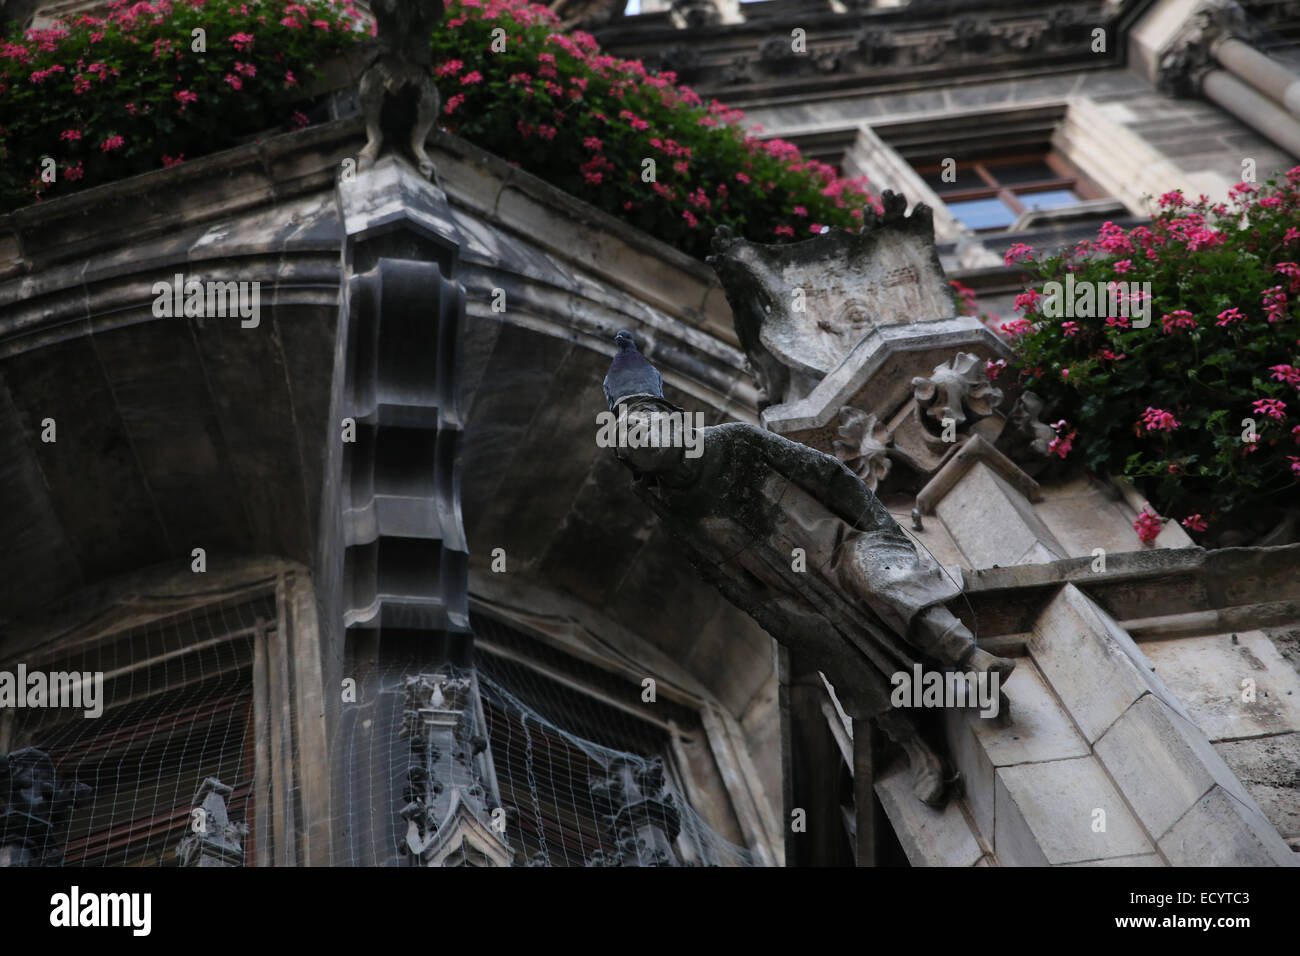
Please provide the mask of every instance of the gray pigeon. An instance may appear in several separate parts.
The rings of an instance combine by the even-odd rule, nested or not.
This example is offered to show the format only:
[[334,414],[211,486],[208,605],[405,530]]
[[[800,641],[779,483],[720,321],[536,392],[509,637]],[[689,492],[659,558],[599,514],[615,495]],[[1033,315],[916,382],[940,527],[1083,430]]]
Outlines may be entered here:
[[622,399],[635,395],[648,395],[663,399],[662,376],[638,350],[632,334],[626,330],[617,332],[615,339],[617,350],[603,383],[604,393],[611,412],[615,410]]

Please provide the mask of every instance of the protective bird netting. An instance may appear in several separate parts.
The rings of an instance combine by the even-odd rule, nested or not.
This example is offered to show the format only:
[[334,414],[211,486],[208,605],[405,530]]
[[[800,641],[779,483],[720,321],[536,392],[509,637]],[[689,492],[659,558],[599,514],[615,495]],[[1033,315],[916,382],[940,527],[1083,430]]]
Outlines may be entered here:
[[[473,667],[385,665],[355,706],[328,694],[316,704],[336,727],[328,752],[310,749],[313,719],[323,728],[327,718],[304,707],[303,677],[286,661],[284,591],[263,587],[212,596],[182,609],[132,608],[115,624],[98,624],[41,641],[24,655],[35,672],[82,682],[82,706],[7,708],[0,712],[0,865],[76,866],[277,865],[326,862],[341,865],[417,863],[420,849],[439,840],[447,789],[480,795],[477,816],[500,837],[496,866],[760,866],[755,854],[718,833],[692,805],[693,783],[672,734],[699,716],[676,704],[638,710],[639,686],[484,619],[474,623],[510,647],[475,648]],[[473,689],[448,747],[424,730],[453,712],[451,699],[461,685]],[[358,828],[356,807],[381,822]]]
[[[667,740],[636,720],[537,673],[491,654],[477,654],[479,684],[502,805],[510,809],[507,836],[520,846],[529,865],[650,865],[629,862],[636,854],[619,850],[619,824],[626,819],[666,834],[672,859],[661,859],[658,865],[726,866],[757,866],[753,853],[718,835],[688,802],[678,770],[664,752]],[[608,741],[602,744],[570,731],[569,725],[590,728]],[[635,780],[637,793],[629,795],[617,785],[628,778]]]

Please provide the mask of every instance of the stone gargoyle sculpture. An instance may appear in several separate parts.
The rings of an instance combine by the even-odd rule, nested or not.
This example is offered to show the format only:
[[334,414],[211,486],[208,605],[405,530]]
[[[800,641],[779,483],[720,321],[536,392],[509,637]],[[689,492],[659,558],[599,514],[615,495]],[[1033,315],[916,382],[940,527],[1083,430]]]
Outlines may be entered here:
[[381,121],[385,102],[390,99],[399,100],[403,93],[414,98],[414,117],[406,116],[402,128],[409,128],[408,146],[422,176],[432,179],[435,166],[423,147],[437,117],[442,102],[432,74],[432,48],[430,36],[445,12],[443,0],[372,0],[370,7],[376,19],[378,50],[375,58],[363,73],[359,85],[359,98],[366,126],[367,142],[359,154],[358,168],[364,170],[377,160],[384,143],[384,132]]
[[[934,561],[923,557],[863,481],[836,458],[752,425],[737,422],[702,427],[679,447],[618,447],[615,454],[635,473],[634,491],[657,515],[703,577],[778,640],[827,675],[847,713],[858,719],[871,719],[902,748],[910,763],[916,797],[933,807],[943,804],[946,786],[942,762],[907,715],[891,706],[891,676],[924,667],[1009,676],[1015,663],[978,648],[970,631],[943,605],[961,592],[959,586]],[[605,380],[611,411],[623,405],[629,422],[641,417],[647,429],[662,426],[661,416],[675,415],[690,429],[689,419],[657,393],[621,394],[620,381],[638,379],[613,374]]]

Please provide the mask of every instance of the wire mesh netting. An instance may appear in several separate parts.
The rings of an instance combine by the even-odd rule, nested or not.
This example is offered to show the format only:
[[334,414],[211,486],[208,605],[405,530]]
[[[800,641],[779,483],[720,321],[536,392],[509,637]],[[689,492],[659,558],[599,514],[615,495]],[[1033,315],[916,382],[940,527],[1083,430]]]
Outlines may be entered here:
[[119,631],[103,640],[60,656],[45,673],[103,675],[95,717],[83,709],[60,707],[9,710],[5,735],[10,758],[5,782],[5,843],[27,847],[36,865],[117,866],[176,866],[178,845],[191,830],[193,801],[200,784],[211,776],[233,788],[228,800],[232,817],[253,821],[253,676],[254,634],[273,628],[275,601],[269,595],[253,600],[222,602]]
[[[181,611],[144,605],[120,612],[120,622],[93,624],[43,641],[26,656],[32,669],[101,676],[97,715],[66,707],[4,708],[0,720],[0,864],[89,866],[268,865],[304,862],[307,834],[324,833],[325,861],[345,865],[415,863],[406,844],[413,806],[442,787],[480,788],[482,817],[491,815],[506,849],[495,864],[538,866],[640,865],[759,866],[754,854],[716,832],[690,803],[690,772],[673,752],[673,727],[699,725],[698,713],[664,701],[651,717],[638,714],[639,685],[494,622],[477,619],[496,649],[476,648],[472,667],[384,664],[356,705],[325,696],[336,739],[308,768],[300,734],[303,718],[286,674],[267,676],[283,615],[273,586],[211,598],[198,597]],[[428,762],[411,711],[411,686],[428,696],[463,678],[474,689],[464,712],[477,746],[470,762]],[[213,835],[200,849],[220,862],[183,850],[195,841],[195,822],[217,819],[230,836]],[[315,772],[333,794],[311,803],[303,798],[303,776]],[[430,819],[421,833],[434,833],[442,821]],[[195,811],[211,804],[219,796],[216,815]],[[381,822],[358,827],[362,815]]]
[[[508,809],[508,835],[528,865],[579,866],[628,861],[629,855],[619,853],[616,817],[621,806],[607,794],[606,780],[624,770],[630,770],[640,779],[657,779],[657,767],[664,767],[662,791],[642,797],[660,797],[671,804],[678,834],[673,845],[674,862],[683,866],[758,866],[753,854],[718,835],[685,799],[680,777],[669,754],[666,732],[514,661],[481,652],[476,657],[479,684],[490,741],[490,751],[502,805]],[[567,728],[580,726],[590,736],[581,736]],[[658,823],[651,813],[642,822]]]

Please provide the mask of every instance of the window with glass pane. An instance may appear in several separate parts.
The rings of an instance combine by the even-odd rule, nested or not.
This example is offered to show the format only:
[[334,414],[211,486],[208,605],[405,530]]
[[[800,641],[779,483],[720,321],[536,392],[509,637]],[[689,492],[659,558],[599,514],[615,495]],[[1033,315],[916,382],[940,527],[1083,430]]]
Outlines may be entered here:
[[972,158],[957,161],[917,162],[916,170],[958,220],[975,232],[1007,229],[1025,212],[1067,207],[1088,199],[1098,198],[1061,157],[1048,149],[1040,152]]

